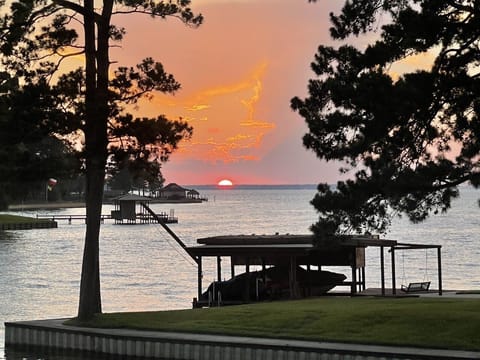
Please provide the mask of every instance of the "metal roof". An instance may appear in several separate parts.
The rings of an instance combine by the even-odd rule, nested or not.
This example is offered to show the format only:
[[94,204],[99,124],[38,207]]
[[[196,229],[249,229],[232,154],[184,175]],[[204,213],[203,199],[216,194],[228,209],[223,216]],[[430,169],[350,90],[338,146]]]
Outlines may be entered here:
[[[231,247],[241,245],[268,245],[291,244],[297,245],[304,244],[313,244],[315,239],[314,234],[289,234],[259,235],[254,234],[250,235],[243,235],[230,235],[216,236],[198,239],[197,243],[205,245],[221,245]],[[336,244],[344,246],[355,246],[359,247],[378,246],[395,246],[398,242],[395,240],[380,239],[378,236],[370,235],[340,235],[331,240]]]
[[288,234],[282,235],[278,234],[270,235],[257,235],[254,234],[250,235],[228,235],[216,236],[205,238],[201,238],[197,240],[197,243],[207,245],[223,245],[227,246],[244,245],[256,245],[279,244],[312,244],[314,239],[313,235],[292,235]]
[[261,254],[277,253],[297,255],[302,254],[304,255],[321,252],[328,253],[334,253],[343,249],[364,248],[370,246],[381,247],[379,246],[391,247],[396,245],[398,241],[380,239],[375,236],[339,236],[331,246],[316,247],[314,243],[314,235],[310,234],[300,234],[294,235],[290,234],[258,235],[253,234],[251,235],[227,235],[201,238],[196,241],[200,245],[188,247],[187,251],[193,255],[200,256],[226,256],[242,254],[245,255],[257,256]]
[[178,191],[186,191],[189,189],[186,189],[179,185],[175,183],[170,183],[164,187],[160,189],[158,189],[162,192],[168,192],[173,191],[171,192]]
[[141,196],[132,194],[126,194],[114,198],[113,200],[116,202],[125,201],[138,201],[147,202],[152,200],[148,197]]

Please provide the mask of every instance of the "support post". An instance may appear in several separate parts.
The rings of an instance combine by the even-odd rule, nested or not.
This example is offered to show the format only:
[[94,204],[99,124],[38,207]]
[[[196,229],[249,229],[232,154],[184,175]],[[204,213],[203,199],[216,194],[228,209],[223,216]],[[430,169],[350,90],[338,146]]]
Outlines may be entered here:
[[351,294],[352,296],[356,294],[356,287],[357,281],[356,270],[355,265],[351,265],[352,271],[351,270],[352,275],[351,284]]
[[305,292],[305,296],[311,296],[312,292],[311,278],[311,265],[309,264],[307,264],[307,288],[303,291]]
[[365,266],[362,266],[361,269],[362,282],[361,286],[363,291],[366,290],[366,281],[365,276],[366,278]]
[[262,279],[264,286],[266,283],[266,262],[264,257],[261,258],[262,266]]
[[248,257],[246,257],[246,273],[245,292],[245,302],[250,302],[250,258]]
[[351,256],[351,277],[352,275],[351,284],[351,296],[355,295],[357,291],[357,286],[356,259],[356,248],[353,248],[353,250]]
[[385,296],[385,278],[384,259],[384,247],[382,246],[380,246],[380,254],[381,280],[381,292],[382,296]]
[[202,258],[200,255],[197,259],[197,271],[198,291],[198,300],[200,300],[202,293]]
[[297,289],[296,269],[296,257],[291,255],[290,260],[289,283],[290,297],[292,299],[293,299],[297,298],[297,294],[296,287]]
[[219,256],[217,256],[217,278],[219,282],[222,281],[221,276],[221,257]]
[[441,256],[441,247],[438,247],[437,250],[438,271],[438,294],[441,295],[442,295],[443,291],[442,284],[442,275]]
[[235,269],[234,260],[233,256],[230,257],[231,273],[231,278],[235,277]]
[[392,245],[391,250],[391,262],[392,280],[392,294],[395,295],[396,295],[396,280],[395,261],[395,249]]

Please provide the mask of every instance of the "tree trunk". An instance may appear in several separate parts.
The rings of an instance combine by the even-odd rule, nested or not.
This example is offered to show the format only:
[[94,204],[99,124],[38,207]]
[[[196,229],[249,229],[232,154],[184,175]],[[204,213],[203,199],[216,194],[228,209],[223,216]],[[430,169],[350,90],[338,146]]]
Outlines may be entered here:
[[85,320],[90,319],[93,315],[102,311],[101,305],[100,284],[99,251],[100,218],[102,205],[104,176],[105,172],[101,165],[101,158],[87,160],[87,177],[86,212],[87,217],[86,222],[86,230],[82,270],[78,316],[79,320]]
[[[108,110],[108,90],[109,46],[108,42],[109,36],[109,28],[112,0],[105,0],[102,17],[94,17],[94,8],[93,0],[85,0],[86,14],[84,18],[86,71],[86,88],[85,103],[86,109],[85,132],[86,184],[86,229],[85,242],[80,289],[78,320],[86,320],[92,318],[94,314],[102,312],[100,285],[99,249],[99,239],[105,170],[107,155],[108,138],[107,134]],[[96,25],[98,31],[95,35]]]

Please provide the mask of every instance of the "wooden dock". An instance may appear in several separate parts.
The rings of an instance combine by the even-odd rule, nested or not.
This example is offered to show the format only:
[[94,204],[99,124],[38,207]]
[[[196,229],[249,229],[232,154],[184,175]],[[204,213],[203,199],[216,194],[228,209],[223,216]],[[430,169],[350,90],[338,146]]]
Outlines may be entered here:
[[[36,218],[40,220],[61,221],[65,221],[69,223],[67,224],[72,224],[73,221],[80,221],[84,223],[86,222],[86,215],[39,215],[37,214]],[[118,224],[123,224],[130,225],[137,224],[158,223],[157,219],[151,215],[141,214],[137,214],[136,218],[131,220],[127,219],[122,219],[125,220],[121,223],[117,221],[114,223]],[[169,214],[163,212],[155,215],[165,223],[178,223],[178,218]],[[101,215],[101,223],[105,223],[106,220],[118,220],[110,214]],[[138,219],[141,222],[137,222]]]
[[58,226],[57,222],[52,220],[51,221],[45,220],[40,220],[39,218],[39,221],[33,222],[28,222],[8,223],[0,224],[0,230],[21,230],[38,229],[53,228],[57,228]]

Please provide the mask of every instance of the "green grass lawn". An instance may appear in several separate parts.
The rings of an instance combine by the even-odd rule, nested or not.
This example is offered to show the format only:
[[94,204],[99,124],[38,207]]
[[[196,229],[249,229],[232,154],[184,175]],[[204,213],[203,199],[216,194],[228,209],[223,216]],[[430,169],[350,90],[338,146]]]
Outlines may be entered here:
[[[107,328],[123,328],[246,336],[301,339],[306,340],[344,342],[354,343],[428,347],[449,349],[480,350],[480,300],[471,299],[405,298],[400,299],[355,297],[329,297],[305,300],[262,303],[228,307],[170,311],[101,314],[92,321],[80,325]],[[74,319],[67,323],[79,325]]]
[[6,214],[0,214],[0,224],[26,223],[35,222],[45,221],[45,220],[28,217],[14,215]]

